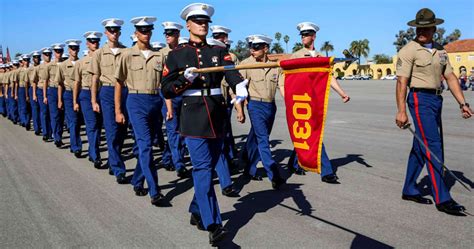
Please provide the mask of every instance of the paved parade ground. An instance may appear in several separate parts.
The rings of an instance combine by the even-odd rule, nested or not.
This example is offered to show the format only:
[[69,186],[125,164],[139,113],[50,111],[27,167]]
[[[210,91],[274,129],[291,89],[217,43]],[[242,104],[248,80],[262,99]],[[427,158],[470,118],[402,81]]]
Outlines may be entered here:
[[[221,195],[220,185],[215,185],[225,226],[230,232],[228,239],[220,244],[224,248],[356,248],[473,248],[474,229],[473,216],[455,217],[437,211],[434,205],[423,205],[401,200],[401,192],[413,136],[407,131],[398,129],[394,124],[396,110],[394,93],[395,81],[341,81],[341,85],[351,97],[351,101],[345,105],[333,91],[330,98],[324,140],[327,151],[342,184],[332,185],[321,182],[319,175],[308,173],[304,176],[292,175],[282,191],[274,191],[266,178],[261,182],[247,182],[238,174],[234,175],[235,183],[241,189],[239,198],[231,198]],[[159,183],[170,202],[170,207],[151,206],[149,197],[136,197],[130,185],[118,185],[106,169],[97,171],[87,159],[77,159],[66,149],[57,149],[53,143],[45,143],[31,131],[14,125],[4,117],[0,120],[0,248],[208,248],[208,234],[189,224],[188,206],[193,194],[191,179],[178,180],[175,173],[158,169]],[[461,180],[473,189],[474,121],[461,119],[458,105],[449,92],[445,92],[443,115],[446,163]],[[278,94],[278,111],[271,138],[272,151],[276,160],[282,166],[281,170],[288,177],[286,163],[292,149],[287,128],[283,103]],[[474,213],[474,195],[449,178],[448,186],[454,199],[465,206],[469,212]],[[248,121],[242,126],[233,119],[233,129],[237,144],[241,147],[250,127]],[[124,152],[129,176],[133,171],[135,160],[131,155],[132,140],[128,140]],[[425,169],[421,174],[420,187],[427,196],[431,193]],[[474,102],[474,92],[465,92],[467,102]],[[102,149],[104,163],[107,156],[104,139]],[[160,160],[160,153],[156,152],[156,163]],[[63,141],[68,144],[68,133]]]

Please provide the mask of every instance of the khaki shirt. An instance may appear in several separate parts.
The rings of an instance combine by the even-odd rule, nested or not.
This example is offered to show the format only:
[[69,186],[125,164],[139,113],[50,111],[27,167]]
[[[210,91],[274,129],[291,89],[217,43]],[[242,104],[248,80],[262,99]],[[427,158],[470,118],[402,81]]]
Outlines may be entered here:
[[156,90],[160,88],[161,77],[163,69],[164,57],[161,51],[151,51],[147,60],[139,49],[137,45],[136,45],[131,48],[124,51],[118,64],[115,73],[115,78],[125,83],[129,90],[129,92],[138,91],[145,91]]
[[48,66],[51,62],[47,63],[45,62],[41,64],[40,64],[37,69],[36,72],[36,76],[38,80],[37,87],[41,89],[43,89],[45,82],[49,79],[49,75]]
[[447,53],[442,46],[435,44],[431,50],[422,46],[417,42],[411,41],[400,50],[398,54],[397,65],[397,76],[407,77],[409,80],[409,87],[436,89],[441,87],[442,80],[441,75],[447,76],[453,72],[452,66],[450,65]]
[[48,87],[58,87],[58,82],[56,78],[56,75],[58,71],[58,68],[61,63],[56,61],[53,61],[47,65],[49,66],[47,67],[49,76],[48,77]]
[[[302,58],[309,57],[322,57],[323,55],[317,51],[315,50],[310,50],[306,48],[303,47],[303,48],[297,51],[290,56],[290,59]],[[285,78],[283,73],[281,69],[278,70],[280,71],[279,86],[280,88],[284,88],[285,82]]]
[[10,83],[10,72],[12,71],[9,71],[4,73],[3,82],[4,84],[9,85]]
[[10,72],[10,83],[18,83],[19,78],[19,74],[20,68],[16,69],[14,69],[14,70]]
[[172,50],[169,46],[168,44],[167,46],[161,49],[160,51],[163,55],[164,56],[164,60],[165,62],[168,56],[169,52],[173,51]]
[[[240,70],[242,77],[249,80],[249,85],[248,89],[250,99],[255,98],[263,99],[268,102],[274,101],[275,96],[277,87],[278,86],[279,72],[277,68],[264,68],[262,69]],[[253,57],[251,56],[244,60],[240,64],[242,65],[255,63],[258,61]],[[269,60],[266,62],[270,62]]]
[[28,68],[25,68],[23,67],[19,69],[18,76],[19,87],[26,87],[28,82]]
[[31,66],[30,68],[29,66],[27,73],[28,77],[28,81],[30,85],[37,84],[38,80],[37,71],[39,66]]
[[92,74],[86,69],[90,67],[92,57],[91,53],[90,55],[84,57],[77,61],[74,67],[74,72],[72,78],[75,82],[80,82],[81,84],[81,88],[84,89],[84,88],[89,89],[92,87]]
[[[235,94],[229,86],[227,82],[225,80],[225,78],[224,78],[221,85],[221,89],[224,97],[227,101],[228,97],[229,99],[229,95],[231,99],[235,98]],[[233,53],[229,53],[231,57],[233,63],[234,62],[235,65],[238,65],[240,62],[237,56]]]
[[107,43],[104,46],[93,53],[91,62],[90,67],[86,69],[91,73],[99,76],[99,82],[112,84],[113,87],[116,82],[114,75],[116,67],[126,47],[120,44],[118,48],[117,54],[114,55]]
[[[56,74],[56,77],[55,81],[64,86],[65,90],[69,90],[70,92],[73,88],[74,84],[73,76],[74,72],[74,65],[71,59],[67,59],[67,60],[63,62],[58,66],[58,70]],[[77,64],[77,60],[75,63]]]

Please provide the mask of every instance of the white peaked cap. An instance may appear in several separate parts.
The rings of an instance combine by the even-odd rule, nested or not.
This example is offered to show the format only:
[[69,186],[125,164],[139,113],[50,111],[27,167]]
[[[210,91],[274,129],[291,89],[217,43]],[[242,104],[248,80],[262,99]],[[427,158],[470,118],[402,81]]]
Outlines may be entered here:
[[203,3],[193,3],[183,8],[180,15],[182,19],[186,21],[190,16],[206,16],[210,18],[214,13],[214,7],[211,5]]
[[41,52],[44,53],[52,53],[52,49],[49,47],[45,47],[41,49]]
[[189,42],[189,38],[187,37],[179,37],[178,42],[178,44],[184,44]]
[[207,43],[207,44],[216,46],[225,47],[226,47],[225,43],[222,42],[218,40],[212,38],[208,38],[206,39]]
[[161,42],[152,42],[151,44],[152,48],[158,49],[166,47],[166,44]]
[[245,39],[247,43],[251,43],[252,42],[255,35],[250,35],[245,38]]
[[214,33],[222,33],[229,34],[231,31],[232,30],[228,28],[223,26],[218,25],[214,25],[210,27],[210,28],[213,34]]
[[41,51],[38,51],[36,50],[31,52],[31,56],[41,56]]
[[180,30],[184,27],[180,24],[175,22],[166,21],[168,22],[163,22],[162,25],[166,31],[166,29],[173,29]]
[[31,56],[28,54],[24,54],[20,56],[22,57],[20,58],[25,59],[29,59]]
[[83,37],[87,39],[99,39],[104,35],[100,32],[96,31],[89,31],[84,33]]
[[135,25],[136,26],[149,26],[153,25],[153,24],[157,19],[156,17],[150,16],[143,16],[139,17],[135,17],[131,19],[131,23]]
[[273,39],[265,35],[253,35],[251,39],[252,39],[251,42],[254,43],[265,43],[269,45],[271,44],[272,40]]
[[105,27],[121,27],[124,23],[125,22],[121,19],[115,18],[107,18],[109,19],[105,19],[100,23]]
[[137,42],[138,40],[138,39],[135,34],[131,34],[130,37],[130,38],[133,42]]
[[297,30],[301,32],[304,31],[310,30],[316,32],[320,31],[319,30],[319,27],[315,24],[311,22],[302,22],[297,25]]
[[58,49],[64,49],[65,45],[62,43],[55,43],[51,45],[51,47],[53,50]]
[[83,53],[84,56],[87,56],[89,54],[89,50],[84,50]]
[[61,57],[61,58],[65,58],[65,59],[69,58],[69,54],[65,53],[63,53]]
[[70,40],[66,40],[65,42],[67,46],[78,46],[82,43],[81,42],[80,40],[72,39],[68,39]]

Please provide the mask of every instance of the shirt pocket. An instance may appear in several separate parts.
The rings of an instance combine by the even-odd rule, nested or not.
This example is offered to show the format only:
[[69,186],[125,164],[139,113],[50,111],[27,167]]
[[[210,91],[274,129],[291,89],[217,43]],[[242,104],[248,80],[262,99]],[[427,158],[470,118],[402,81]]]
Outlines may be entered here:
[[107,56],[103,58],[100,63],[101,71],[103,75],[112,75],[114,73],[113,70],[114,63],[113,62],[113,58],[108,58]]
[[144,72],[143,68],[144,68],[141,61],[136,61],[132,60],[130,67],[130,70],[129,74],[132,82],[129,83],[145,83],[146,77],[146,72]]

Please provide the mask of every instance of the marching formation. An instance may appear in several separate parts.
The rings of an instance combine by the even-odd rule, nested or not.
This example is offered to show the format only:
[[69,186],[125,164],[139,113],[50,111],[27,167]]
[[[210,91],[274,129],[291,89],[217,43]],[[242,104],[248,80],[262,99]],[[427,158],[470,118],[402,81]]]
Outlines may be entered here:
[[[152,205],[166,206],[166,200],[160,189],[159,178],[154,163],[153,146],[162,151],[161,166],[168,171],[175,171],[178,178],[192,177],[194,184],[194,196],[188,209],[191,214],[190,223],[199,229],[209,231],[209,241],[213,245],[222,240],[227,233],[222,224],[218,202],[212,183],[214,173],[218,177],[223,196],[238,197],[238,191],[233,185],[230,172],[238,168],[235,158],[245,165],[243,174],[253,181],[262,181],[262,176],[257,174],[257,164],[261,161],[273,189],[278,190],[285,184],[278,165],[273,158],[269,142],[277,108],[275,101],[277,88],[284,97],[285,76],[279,68],[246,69],[207,73],[195,73],[195,69],[239,64],[270,63],[269,50],[272,39],[264,35],[251,35],[246,38],[252,55],[240,62],[235,55],[229,52],[231,28],[216,25],[208,27],[215,10],[211,5],[198,3],[186,6],[180,13],[190,38],[181,37],[183,25],[170,21],[162,22],[166,44],[150,42],[157,18],[150,16],[132,18],[130,22],[134,25],[133,46],[127,49],[119,40],[124,20],[111,18],[102,21],[104,32],[88,31],[83,34],[86,49],[83,57],[79,59],[81,40],[71,39],[25,54],[10,63],[0,65],[0,114],[40,137],[46,142],[53,142],[57,148],[62,148],[64,127],[69,133],[70,152],[79,159],[85,154],[96,169],[107,167],[110,175],[114,176],[118,184],[131,184],[137,196],[150,196]],[[416,134],[422,138],[424,144],[415,139],[408,163],[407,175],[402,199],[432,205],[431,200],[421,196],[415,182],[426,163],[431,180],[433,196],[437,209],[450,214],[459,214],[466,209],[452,199],[444,183],[442,163],[432,160],[431,153],[442,159],[442,138],[440,134],[442,96],[441,77],[446,78],[452,93],[460,105],[462,116],[468,119],[473,113],[463,96],[443,48],[431,40],[437,25],[443,22],[428,9],[421,9],[410,25],[416,27],[417,37],[400,51],[397,64],[397,95],[398,112],[395,123],[401,128],[407,127],[406,102],[415,124]],[[312,22],[303,22],[297,25],[304,48],[294,53],[290,58],[323,57],[315,49],[314,44],[319,27]],[[231,126],[231,117],[234,111],[236,120],[241,123],[247,122],[245,106],[251,126],[245,145],[241,151],[237,152]],[[133,153],[138,161],[130,181],[126,174],[126,164],[121,152],[129,130],[134,140]],[[339,183],[323,144],[321,155],[321,180],[326,183],[335,184]],[[330,81],[331,87],[346,104],[351,99],[333,76]],[[99,149],[102,128],[105,132],[108,158],[106,165],[102,165]],[[287,166],[294,174],[306,174],[299,165],[297,154],[293,151]],[[81,126],[85,127],[88,142],[85,150],[80,134]],[[192,171],[185,164],[185,154],[190,156]],[[207,38],[210,27],[212,38]],[[100,46],[105,37],[106,42]]]

